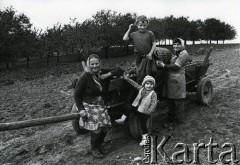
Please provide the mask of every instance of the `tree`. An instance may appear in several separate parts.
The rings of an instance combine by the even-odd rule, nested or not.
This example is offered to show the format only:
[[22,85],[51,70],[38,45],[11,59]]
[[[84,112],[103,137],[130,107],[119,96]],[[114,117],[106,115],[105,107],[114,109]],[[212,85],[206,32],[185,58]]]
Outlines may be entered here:
[[220,34],[218,39],[221,40],[223,40],[223,45],[225,41],[226,40],[230,40],[234,39],[237,33],[234,27],[230,25],[225,23],[226,22],[222,22],[220,30]]
[[180,38],[179,37],[183,39],[184,39],[185,43],[186,46],[186,40],[190,38],[189,36],[190,30],[190,22],[188,21],[188,17],[182,17],[184,16],[177,18],[174,19],[174,21],[172,35],[173,38],[172,39],[176,38]]
[[163,22],[163,29],[165,36],[164,34],[165,41],[165,45],[166,43],[166,39],[174,39],[173,30],[174,32],[174,23],[175,17],[174,19],[173,15],[166,17],[162,20]]
[[129,53],[128,44],[128,42],[124,42],[122,38],[123,38],[123,36],[129,27],[130,24],[134,24],[136,16],[136,14],[135,13],[131,14],[132,13],[127,13],[123,15],[119,14],[116,18],[116,23],[115,28],[114,32],[115,30],[116,42],[115,40],[116,45],[123,46],[124,46],[124,50],[125,49],[127,54]]
[[208,41],[209,39],[210,43],[210,45],[212,40],[216,40],[218,39],[219,31],[220,30],[218,30],[221,25],[221,24],[220,20],[214,18],[210,18],[205,20],[203,25],[204,39]]
[[32,24],[30,23],[30,19],[24,14],[22,14],[16,15],[16,11],[11,7],[10,8],[6,8],[4,11],[0,11],[0,35],[1,39],[0,43],[1,47],[0,54],[0,60],[1,62],[5,62],[6,64],[7,70],[9,67],[9,63],[21,57],[26,57],[28,61],[29,59],[30,53],[27,53],[28,50],[30,45],[33,44],[36,36],[32,33],[31,28]]
[[202,38],[203,34],[202,30],[202,26],[203,22],[200,20],[193,21],[193,20],[190,22],[189,37],[188,39],[192,41],[194,46],[195,42],[196,41]]
[[160,42],[162,39],[165,39],[164,28],[164,21],[161,19],[154,17],[155,18],[150,18],[149,24],[148,28],[152,31],[153,31],[154,34],[156,39]]
[[47,66],[49,66],[49,60],[50,56],[52,56],[54,52],[57,52],[57,61],[59,64],[59,57],[62,47],[63,39],[62,41],[62,36],[63,30],[61,24],[57,23],[59,24],[53,25],[53,28],[49,29],[47,29],[43,36],[42,36],[45,43],[45,49],[47,53]]
[[99,45],[103,46],[103,48],[105,51],[105,58],[108,58],[108,50],[110,47],[111,46],[117,44],[116,33],[117,30],[116,25],[116,20],[119,15],[114,11],[113,12],[110,10],[104,11],[106,10],[102,10],[93,15],[94,20],[93,20],[97,28],[97,38]]

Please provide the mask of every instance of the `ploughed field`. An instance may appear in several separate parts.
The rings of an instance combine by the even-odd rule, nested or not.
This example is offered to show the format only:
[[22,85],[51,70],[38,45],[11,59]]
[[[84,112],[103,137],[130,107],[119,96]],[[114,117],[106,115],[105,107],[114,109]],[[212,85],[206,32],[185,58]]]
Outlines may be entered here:
[[[213,150],[213,158],[217,160],[220,153],[230,148],[221,148],[222,144],[226,142],[232,143],[236,146],[237,158],[240,159],[240,144],[239,146],[240,118],[240,50],[239,45],[215,45],[210,58],[211,65],[208,70],[206,75],[211,79],[214,90],[214,94],[213,99],[209,106],[203,106],[196,103],[194,94],[189,94],[187,100],[188,104],[186,112],[186,119],[184,124],[173,127],[164,121],[164,116],[160,116],[158,125],[159,131],[159,141],[165,136],[171,135],[172,137],[165,147],[168,156],[179,150],[173,147],[179,142],[186,143],[189,147],[190,158],[193,159],[193,143],[209,143],[210,138],[220,146]],[[144,164],[141,160],[144,154],[143,149],[138,145],[139,141],[134,141],[124,126],[113,127],[107,136],[106,140],[106,145],[111,146],[111,153],[103,159],[99,160],[94,158],[89,154],[90,138],[88,134],[76,135],[70,121],[22,129],[0,132],[0,164],[88,164]],[[73,89],[68,89],[67,87],[73,79],[78,77],[82,70],[79,63],[68,63],[48,68],[41,68],[25,70],[9,71],[0,72],[0,122],[4,123],[58,115],[69,114],[72,106],[74,102],[73,97]],[[103,59],[103,66],[108,67],[119,66],[125,69],[129,68],[134,63],[135,56],[127,56],[127,57],[108,59]],[[194,60],[203,60],[204,55],[196,55],[195,53],[202,45],[187,47]],[[201,164],[207,164],[207,149],[200,149],[199,158]],[[168,164],[163,162],[162,158],[159,154],[158,159],[158,163]]]

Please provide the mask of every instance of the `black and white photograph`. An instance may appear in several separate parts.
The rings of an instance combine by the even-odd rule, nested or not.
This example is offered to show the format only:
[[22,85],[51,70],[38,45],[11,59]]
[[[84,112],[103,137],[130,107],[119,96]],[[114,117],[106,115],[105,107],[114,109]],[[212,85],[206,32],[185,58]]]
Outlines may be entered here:
[[240,1],[232,0],[93,0],[0,0],[0,164],[5,165],[142,165],[146,164],[165,165],[173,165],[177,164],[188,165],[196,164],[201,165],[208,165],[212,164],[221,165],[227,164],[236,165],[240,164],[240,38],[239,34],[240,30]]

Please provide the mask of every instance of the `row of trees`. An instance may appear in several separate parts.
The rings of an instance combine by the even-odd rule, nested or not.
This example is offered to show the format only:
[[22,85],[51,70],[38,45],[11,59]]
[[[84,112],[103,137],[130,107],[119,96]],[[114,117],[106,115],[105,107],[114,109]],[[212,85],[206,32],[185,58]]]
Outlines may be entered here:
[[[122,38],[129,26],[131,24],[135,22],[136,14],[129,13],[123,14],[108,10],[102,10],[93,15],[92,19],[88,19],[81,23],[77,22],[76,19],[70,19],[70,23],[63,25],[58,23],[51,28],[49,28],[43,32],[37,29],[33,29],[29,19],[26,15],[22,14],[17,15],[15,10],[12,8],[7,8],[3,11],[0,10],[0,62],[5,62],[7,67],[10,61],[14,59],[25,58],[27,59],[27,67],[30,58],[40,58],[47,57],[47,59],[55,53],[58,57],[59,62],[59,55],[62,54],[66,55],[70,54],[84,52],[87,56],[92,49],[101,47],[105,52],[105,57],[108,58],[108,51],[111,46],[119,46],[127,48],[127,44],[123,42]],[[158,42],[169,39],[171,40],[177,37],[182,37],[185,41],[190,40],[194,42],[200,40],[205,40],[211,43],[212,39],[217,41],[221,40],[229,40],[234,39],[236,35],[236,31],[233,26],[214,18],[210,18],[203,21],[199,20],[195,20],[189,21],[189,17],[180,17],[176,18],[173,16],[169,16],[164,18],[150,18],[149,29],[153,31]]]

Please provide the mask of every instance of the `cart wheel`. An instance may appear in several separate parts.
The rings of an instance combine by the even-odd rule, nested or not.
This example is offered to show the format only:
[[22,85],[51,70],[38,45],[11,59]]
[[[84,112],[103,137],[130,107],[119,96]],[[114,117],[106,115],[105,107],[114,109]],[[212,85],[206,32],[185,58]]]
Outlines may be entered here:
[[129,121],[130,132],[133,138],[138,140],[141,139],[143,132],[141,127],[141,123],[140,118],[137,113],[132,112],[131,114],[130,112]]
[[[141,139],[142,137],[143,132],[140,118],[138,114],[138,112],[132,112],[131,114],[130,112],[129,119],[129,124],[130,132],[133,138],[137,140]],[[148,119],[146,124],[147,126],[148,129],[149,123],[150,122]]]
[[[80,128],[79,123],[79,119],[74,119],[76,120],[72,120],[72,124],[73,128],[78,135],[81,134],[83,134],[89,131],[85,130],[87,129]],[[77,109],[76,108],[76,104],[74,104],[72,108],[71,114],[72,113],[78,113]]]
[[197,101],[202,104],[207,105],[211,102],[213,93],[213,89],[212,84],[209,78],[205,77],[206,78],[202,78],[199,82],[197,86]]

